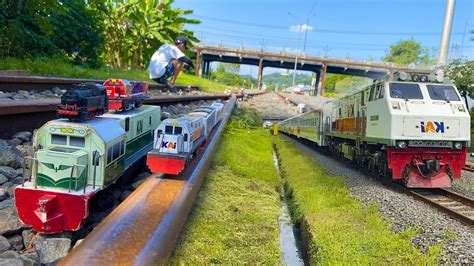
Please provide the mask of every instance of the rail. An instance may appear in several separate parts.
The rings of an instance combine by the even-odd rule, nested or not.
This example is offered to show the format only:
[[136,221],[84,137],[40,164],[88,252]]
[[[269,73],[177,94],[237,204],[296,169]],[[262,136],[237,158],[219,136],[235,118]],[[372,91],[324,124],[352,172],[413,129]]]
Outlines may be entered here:
[[203,181],[220,138],[224,127],[235,105],[236,99],[232,98],[225,106],[223,119],[210,137],[207,145],[203,151],[199,153],[181,175],[174,177],[167,177],[163,175],[152,175],[147,179],[101,223],[66,257],[60,261],[58,265],[114,265],[118,264],[137,265],[164,264],[170,255],[182,229]]
[[[0,138],[8,138],[20,131],[31,131],[42,126],[46,122],[56,118],[56,113],[57,107],[60,102],[60,99],[51,99],[49,100],[34,100],[16,101],[0,103],[0,119],[2,119],[2,123],[0,123]],[[174,96],[162,96],[152,97],[145,100],[145,104],[156,105],[171,104],[183,102],[189,102],[203,100],[223,100],[228,99],[232,96],[229,94],[214,94],[210,95],[196,95]]]
[[440,188],[436,189],[411,189],[405,188],[400,186],[403,191],[413,196],[438,209],[439,210],[444,212],[466,224],[472,226],[474,225],[474,200],[448,190]]
[[[53,88],[54,87],[58,87],[62,89],[66,89],[71,87],[72,85],[87,82],[102,83],[106,80],[96,79],[66,78],[58,77],[29,76],[4,75],[0,75],[0,90],[7,92],[14,92],[20,90],[39,90],[39,91]],[[149,89],[156,89],[167,90],[167,86],[161,84],[153,83],[149,83],[148,86]],[[177,89],[186,89],[197,90],[200,88],[196,86],[180,85],[178,84],[174,86]]]

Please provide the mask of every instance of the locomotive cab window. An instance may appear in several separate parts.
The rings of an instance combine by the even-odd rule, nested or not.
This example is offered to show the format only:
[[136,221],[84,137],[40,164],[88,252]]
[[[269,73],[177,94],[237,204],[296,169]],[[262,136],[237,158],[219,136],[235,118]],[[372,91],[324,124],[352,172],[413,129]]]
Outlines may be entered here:
[[77,137],[71,136],[69,140],[69,144],[70,146],[81,147],[85,147],[85,139],[82,137]]
[[128,132],[129,130],[130,124],[130,120],[128,116],[126,119],[125,117],[125,131]]
[[172,135],[173,133],[173,126],[165,126],[165,134]]
[[418,84],[408,83],[390,83],[389,87],[390,89],[390,97],[392,98],[409,100],[410,99],[423,99],[423,96],[421,92],[420,88]]
[[188,142],[188,134],[184,134],[183,140],[186,142],[187,140]]
[[53,144],[62,145],[66,145],[67,143],[67,137],[62,135],[60,135],[52,134],[51,137],[51,143]]
[[174,132],[175,135],[179,135],[182,134],[182,127],[175,127]]
[[431,99],[435,100],[454,101],[460,101],[460,99],[457,94],[453,86],[447,85],[427,85],[427,88]]

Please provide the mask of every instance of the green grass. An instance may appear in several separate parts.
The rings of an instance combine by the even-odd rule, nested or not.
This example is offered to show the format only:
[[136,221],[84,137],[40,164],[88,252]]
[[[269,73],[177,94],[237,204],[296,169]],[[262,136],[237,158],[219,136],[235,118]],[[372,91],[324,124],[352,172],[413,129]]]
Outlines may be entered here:
[[303,223],[309,239],[309,252],[310,260],[315,264],[370,264],[374,265],[389,264],[435,264],[443,243],[432,247],[424,255],[410,243],[410,239],[417,233],[411,229],[399,234],[392,231],[384,220],[380,217],[377,206],[362,207],[360,202],[350,197],[348,190],[344,185],[344,178],[337,176],[328,176],[322,167],[316,164],[311,157],[297,149],[293,143],[282,138],[275,138],[279,153],[282,170],[290,192],[290,208],[294,214],[294,219]]
[[[132,80],[144,81],[154,83],[154,81],[149,79],[147,72],[143,69],[115,69],[107,67],[103,67],[95,69],[70,64],[61,59],[23,59],[7,58],[0,60],[0,70],[26,70],[29,75],[48,76],[58,77],[79,78],[97,79],[118,78]],[[227,87],[223,84],[212,81],[181,72],[177,79],[177,84],[199,86],[201,91],[211,93],[222,93]]]
[[272,159],[272,144],[267,131],[260,129],[245,129],[234,127],[228,125],[209,173],[200,191],[199,196],[170,262],[174,264],[182,263],[191,264],[212,264],[216,263],[231,264],[280,264],[281,260],[279,244],[278,217],[280,210],[280,204],[279,195],[276,189],[279,183],[278,177]]

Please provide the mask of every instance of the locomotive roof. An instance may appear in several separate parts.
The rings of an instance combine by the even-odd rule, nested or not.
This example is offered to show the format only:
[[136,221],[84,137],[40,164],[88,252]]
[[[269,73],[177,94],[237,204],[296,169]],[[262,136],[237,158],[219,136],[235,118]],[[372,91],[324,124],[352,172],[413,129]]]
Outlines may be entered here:
[[122,112],[116,112],[112,113],[110,112],[103,115],[101,117],[120,118],[126,117],[130,117],[150,110],[156,108],[160,108],[156,106],[143,105],[143,106],[139,108],[135,108],[128,111]]
[[80,127],[82,128],[87,127],[91,128],[98,134],[100,138],[107,142],[111,141],[125,134],[125,130],[121,126],[118,119],[112,118],[101,117],[97,117],[90,120],[79,122],[73,122],[66,119],[59,119],[48,122],[48,126],[57,125],[63,127],[69,127],[67,126],[76,127]]

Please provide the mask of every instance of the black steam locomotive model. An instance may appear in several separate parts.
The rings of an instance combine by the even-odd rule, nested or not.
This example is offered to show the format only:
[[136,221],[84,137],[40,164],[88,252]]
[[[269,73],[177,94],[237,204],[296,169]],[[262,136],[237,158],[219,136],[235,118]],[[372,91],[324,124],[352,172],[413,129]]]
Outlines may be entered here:
[[61,98],[61,103],[58,107],[57,113],[59,118],[67,118],[72,121],[83,121],[108,112],[108,98],[106,89],[104,85],[93,83],[83,83],[78,85],[73,85],[73,87],[65,92]]

